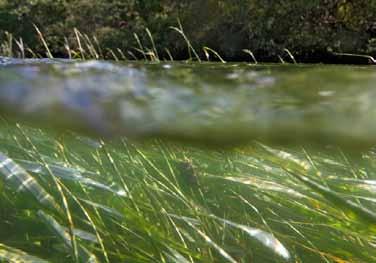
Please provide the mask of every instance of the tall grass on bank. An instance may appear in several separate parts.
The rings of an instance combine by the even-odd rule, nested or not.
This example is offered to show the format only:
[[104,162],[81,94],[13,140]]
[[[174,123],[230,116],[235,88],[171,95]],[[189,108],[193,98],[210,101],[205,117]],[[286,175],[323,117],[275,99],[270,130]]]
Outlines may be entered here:
[[339,150],[316,151],[309,149],[276,149],[257,143],[226,151],[197,148],[156,140],[141,144],[122,139],[112,142],[99,141],[69,133],[48,133],[44,131],[10,123],[2,120],[0,134],[0,180],[1,184],[0,201],[0,259],[7,261],[36,262],[336,262],[375,262],[376,207],[374,186],[376,178],[376,153],[372,151],[364,153],[356,164]]
[[[140,37],[135,32],[133,35],[137,46],[132,46],[126,50],[122,50],[119,48],[111,49],[106,47],[102,47],[96,36],[91,36],[81,33],[77,28],[73,28],[74,36],[74,40],[64,37],[63,45],[66,52],[65,57],[71,59],[90,59],[101,60],[108,59],[117,61],[122,60],[138,60],[142,59],[146,61],[156,62],[165,61],[170,61],[174,60],[170,51],[167,47],[162,50],[158,51],[151,31],[145,27],[145,34],[150,43],[148,43],[149,47],[142,42]],[[49,47],[47,39],[37,25],[33,24],[37,36],[46,51],[42,55],[35,52],[26,44],[20,36],[17,40],[10,32],[5,32],[3,38],[2,43],[0,43],[0,56],[23,58],[29,57],[34,58],[43,58],[41,57],[53,58],[53,55]],[[183,39],[187,47],[188,62],[194,61],[201,62],[203,57],[210,61],[210,53],[218,61],[224,63],[226,62],[218,52],[208,46],[203,46],[201,55],[195,48],[186,34],[180,21],[178,19],[178,26],[170,26],[171,31],[179,34]],[[356,61],[363,64],[376,64],[376,59],[368,55],[331,52],[333,57],[350,61]],[[282,64],[287,63],[298,63],[290,49],[284,48],[277,57]],[[258,62],[253,52],[247,48],[241,51],[251,56],[251,62],[257,64]]]
[[[170,50],[164,47],[164,52],[158,52],[152,33],[147,27],[145,33],[150,42],[148,47],[142,42],[140,37],[135,32],[133,35],[137,46],[133,46],[126,50],[122,50],[118,48],[113,49],[102,47],[98,40],[95,36],[91,36],[82,33],[76,28],[73,29],[75,38],[69,40],[65,36],[63,40],[65,53],[65,57],[71,59],[92,59],[99,60],[110,59],[115,61],[124,60],[138,60],[142,59],[146,61],[158,62],[163,61],[172,61],[174,60]],[[39,58],[41,57],[54,58],[48,43],[48,38],[44,36],[42,31],[37,25],[33,24],[37,36],[45,50],[45,54],[38,54],[28,47],[21,37],[17,41],[11,33],[6,32],[4,40],[0,47],[0,56],[23,58],[29,57],[34,58]],[[187,46],[188,61],[193,61],[202,62],[201,56],[196,50],[185,33],[182,24],[178,20],[178,27],[170,27],[171,31],[176,32],[183,38]],[[226,62],[218,52],[209,47],[204,46],[202,49],[203,55],[210,62],[210,53],[212,53],[216,59],[223,63]],[[251,53],[255,62],[256,59],[251,51]],[[163,59],[159,53],[164,53]],[[133,52],[134,50],[137,55]]]

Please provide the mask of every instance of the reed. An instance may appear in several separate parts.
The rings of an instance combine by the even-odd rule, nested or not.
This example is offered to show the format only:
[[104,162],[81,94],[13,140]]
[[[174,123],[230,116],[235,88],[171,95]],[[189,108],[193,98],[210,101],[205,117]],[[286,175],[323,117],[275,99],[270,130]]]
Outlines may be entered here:
[[145,29],[148,36],[152,45],[152,51],[154,55],[153,55],[155,59],[154,60],[158,62],[159,62],[159,57],[158,52],[155,45],[153,37],[149,29],[147,28]]
[[43,45],[46,50],[46,56],[51,59],[53,59],[54,58],[50,50],[46,40],[45,39],[42,33],[39,29],[34,23],[33,26],[37,33],[39,38]]
[[190,41],[184,32],[183,27],[179,19],[178,22],[178,27],[174,27],[172,26],[169,28],[175,31],[181,35],[184,39],[187,45],[189,57],[190,60],[192,60],[192,58],[191,51],[194,55],[194,58],[199,62],[201,63],[201,60],[198,54],[192,45]]
[[136,33],[133,34],[135,39],[137,43],[139,48],[134,48],[134,50],[135,50],[142,54],[144,59],[147,60],[146,53],[145,55],[146,51],[145,53],[144,48],[140,40],[140,39]]
[[111,56],[115,61],[119,61],[119,59],[113,50],[109,48],[106,48],[106,49]]
[[75,28],[74,27],[74,32],[76,39],[78,47],[79,53],[81,59],[85,60],[86,57],[85,54],[86,53],[84,49],[83,48],[81,41],[81,38],[82,34]]
[[254,64],[258,64],[258,62],[252,51],[248,49],[243,49],[242,51],[247,54],[250,55]]
[[165,48],[164,51],[166,52],[167,56],[170,61],[174,61],[173,57],[169,49],[167,48]]
[[25,48],[22,38],[18,38],[20,39],[18,40],[15,39],[16,45],[18,46],[20,53],[20,57],[23,59],[25,59]]
[[374,57],[367,55],[358,54],[344,53],[333,52],[332,54],[336,56],[342,57],[355,58],[359,58],[369,60],[367,61],[371,64],[376,64],[376,59]]
[[[83,60],[90,59],[106,59],[106,55],[111,59],[118,60],[129,60],[124,52],[119,48],[111,49],[103,47],[108,53],[104,55],[101,45],[96,36],[90,36],[82,33],[76,28],[73,29],[75,43],[70,43],[66,36],[63,40],[63,46],[69,59],[75,59],[79,58]],[[26,57],[39,58],[45,57],[50,58],[54,58],[45,37],[37,25],[33,24],[35,31],[45,50],[45,54],[39,54],[34,51],[25,43],[21,37],[17,39],[9,32],[4,33],[5,39],[0,45],[0,55],[8,57],[28,58]],[[132,47],[143,59],[158,63],[161,58],[152,34],[150,30],[146,27],[145,33],[151,44],[151,48],[146,47],[141,41],[140,37],[136,33],[132,34],[138,47]],[[171,26],[170,29],[182,36],[187,46],[188,61],[195,61],[202,62],[198,53],[185,33],[180,20],[178,20],[178,26]],[[346,53],[332,52],[333,56],[351,59],[364,59],[363,64],[376,64],[376,59],[370,55]],[[277,56],[280,63],[286,64],[286,55],[290,62],[296,64],[298,63],[291,51],[284,47],[283,53]],[[210,60],[210,54],[213,54],[221,63],[227,62],[220,56],[218,52],[208,47],[204,46],[202,49],[207,60]],[[242,51],[250,56],[254,64],[259,63],[252,51],[248,49],[242,49]],[[174,61],[171,51],[167,48],[162,48],[169,61]],[[128,49],[126,52],[133,60],[139,60],[138,56]]]
[[1,45],[1,52],[5,55],[3,56],[13,57],[13,35],[11,33],[7,32],[5,32],[5,39],[3,43]]
[[284,52],[286,52],[290,59],[294,64],[298,64],[297,63],[294,56],[292,54],[286,47],[284,50]]
[[212,49],[208,47],[203,47],[203,50],[206,57],[209,62],[210,55],[209,52],[213,53],[220,61],[222,63],[226,63],[226,62],[219,54],[219,53]]

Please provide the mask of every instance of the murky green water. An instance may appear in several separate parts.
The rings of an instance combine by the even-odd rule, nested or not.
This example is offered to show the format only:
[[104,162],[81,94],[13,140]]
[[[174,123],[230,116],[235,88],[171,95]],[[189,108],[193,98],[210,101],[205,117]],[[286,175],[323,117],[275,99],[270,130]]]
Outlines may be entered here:
[[235,64],[202,64],[168,63],[160,64],[126,63],[122,64],[96,61],[81,62],[55,61],[23,61],[3,59],[0,72],[0,110],[46,126],[61,126],[76,130],[84,130],[94,135],[111,136],[125,135],[129,137],[141,138],[155,136],[174,138],[222,145],[256,139],[269,142],[289,143],[306,142],[318,143],[322,145],[329,143],[352,147],[370,146],[376,143],[376,123],[373,121],[376,115],[376,106],[373,102],[376,97],[376,67],[307,65],[259,65]]
[[[376,125],[373,121],[376,115],[375,96],[376,67],[312,65],[261,65],[205,63],[201,64],[173,63],[152,64],[137,62],[123,64],[97,61],[19,60],[0,58],[0,261],[21,262],[245,262],[337,262],[376,262],[375,244],[376,228]],[[197,147],[203,144],[214,144],[215,148]]]

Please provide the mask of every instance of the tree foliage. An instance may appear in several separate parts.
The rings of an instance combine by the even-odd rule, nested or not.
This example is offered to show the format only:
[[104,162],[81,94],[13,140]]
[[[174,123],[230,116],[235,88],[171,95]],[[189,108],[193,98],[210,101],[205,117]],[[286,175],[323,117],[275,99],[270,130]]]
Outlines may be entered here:
[[134,36],[135,32],[146,45],[150,45],[150,40],[145,32],[146,27],[151,30],[159,51],[169,47],[175,57],[184,58],[187,49],[184,40],[168,27],[176,25],[179,18],[188,37],[196,48],[208,46],[216,50],[226,58],[240,58],[245,55],[241,49],[249,49],[262,58],[276,57],[285,47],[303,59],[331,51],[376,54],[376,2],[367,0],[352,1],[346,0],[294,0],[290,1],[282,0],[275,1],[261,0],[190,0],[175,1],[171,0],[8,0],[1,0],[0,5],[0,31],[13,33],[17,37],[22,37],[30,47],[38,52],[43,49],[33,28],[35,23],[44,33],[54,54],[64,54],[63,41],[65,36],[74,46],[75,42],[74,27],[84,34],[96,37],[102,46],[111,49],[118,48],[125,50],[137,46]]

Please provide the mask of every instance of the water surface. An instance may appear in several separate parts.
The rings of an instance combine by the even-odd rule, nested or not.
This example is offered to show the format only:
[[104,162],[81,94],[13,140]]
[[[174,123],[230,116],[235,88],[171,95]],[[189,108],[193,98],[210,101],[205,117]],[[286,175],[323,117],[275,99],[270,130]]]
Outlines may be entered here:
[[134,138],[163,137],[222,145],[230,143],[238,143],[255,139],[267,142],[290,143],[338,144],[347,147],[370,146],[376,144],[376,106],[373,102],[376,96],[376,67],[317,65],[293,65],[271,64],[264,65],[203,63],[162,63],[158,64],[133,62],[119,63],[96,61],[34,60],[22,60],[2,58],[0,62],[0,113],[47,126],[55,126],[81,131],[98,136],[117,137],[123,135]]

